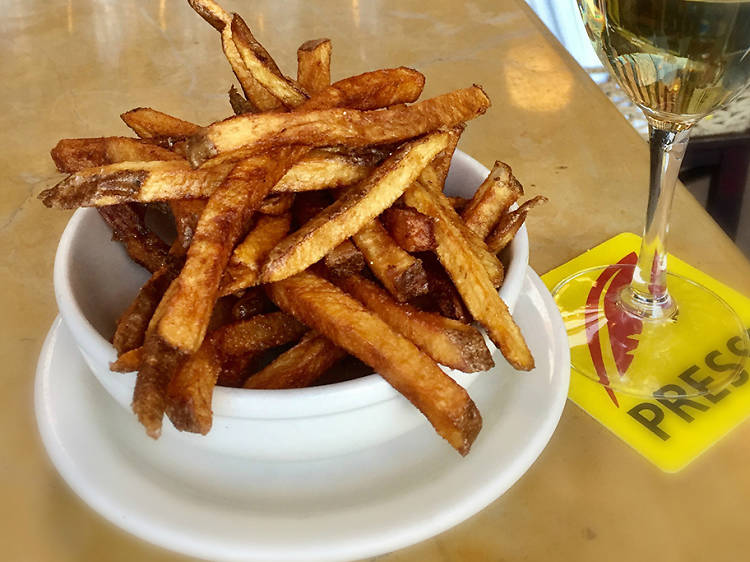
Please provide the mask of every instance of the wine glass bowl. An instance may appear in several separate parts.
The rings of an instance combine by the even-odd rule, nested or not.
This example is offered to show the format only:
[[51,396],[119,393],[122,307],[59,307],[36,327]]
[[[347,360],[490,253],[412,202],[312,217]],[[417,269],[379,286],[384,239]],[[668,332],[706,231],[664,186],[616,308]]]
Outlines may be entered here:
[[[739,341],[744,349],[750,349],[747,332],[741,319],[720,296],[693,280],[667,273],[667,239],[671,206],[680,165],[689,139],[691,127],[707,114],[728,103],[750,83],[750,0],[577,0],[584,24],[599,58],[632,101],[641,108],[649,124],[650,164],[649,196],[640,251],[615,264],[575,273],[552,290],[567,326],[573,369],[613,390],[645,398],[662,397],[685,372],[686,362],[703,345],[716,345],[724,341]],[[742,372],[745,358],[719,374],[690,385],[689,396],[716,394]]]

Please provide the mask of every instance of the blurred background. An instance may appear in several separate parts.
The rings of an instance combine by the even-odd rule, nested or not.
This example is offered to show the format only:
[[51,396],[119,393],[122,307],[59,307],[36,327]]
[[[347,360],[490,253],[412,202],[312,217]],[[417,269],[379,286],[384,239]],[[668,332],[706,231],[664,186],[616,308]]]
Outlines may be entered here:
[[[746,195],[750,181],[750,91],[746,90],[727,107],[705,118],[694,128],[680,172],[680,179],[743,252],[750,258],[750,195]],[[587,72],[642,137],[646,140],[648,135],[647,123],[639,109],[633,105],[603,67],[589,41],[579,14],[576,0],[525,0],[529,6],[558,40]]]

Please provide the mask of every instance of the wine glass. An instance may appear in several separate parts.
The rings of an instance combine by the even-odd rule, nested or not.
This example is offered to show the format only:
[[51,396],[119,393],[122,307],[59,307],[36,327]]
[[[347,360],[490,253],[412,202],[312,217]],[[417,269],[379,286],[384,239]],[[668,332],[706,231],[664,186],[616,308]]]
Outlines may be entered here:
[[[714,395],[740,374],[748,354],[748,333],[739,317],[722,298],[698,282],[667,272],[667,239],[670,209],[677,177],[692,126],[707,114],[731,101],[750,81],[750,0],[578,0],[586,30],[601,60],[625,92],[644,113],[648,121],[651,160],[649,198],[640,253],[630,255],[617,264],[585,270],[568,277],[552,290],[568,329],[573,368],[612,390],[640,397],[659,398]],[[731,361],[713,361],[718,367],[710,371],[705,365],[692,364],[713,350],[736,351]]]

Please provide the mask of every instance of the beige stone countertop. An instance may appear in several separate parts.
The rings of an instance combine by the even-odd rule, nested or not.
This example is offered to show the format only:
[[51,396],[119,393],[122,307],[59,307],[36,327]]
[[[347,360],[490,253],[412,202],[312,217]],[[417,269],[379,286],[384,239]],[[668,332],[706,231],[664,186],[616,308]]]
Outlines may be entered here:
[[[35,196],[56,175],[48,152],[60,138],[129,134],[118,114],[137,106],[151,106],[194,122],[207,123],[229,115],[225,92],[234,79],[221,53],[217,33],[196,16],[185,1],[6,0],[0,19],[2,110],[0,114],[0,331],[0,387],[0,558],[5,560],[64,561],[184,560],[113,527],[76,497],[52,467],[38,436],[33,407],[34,369],[43,340],[57,312],[52,285],[52,265],[57,241],[71,213],[44,208]],[[427,75],[426,96],[477,83],[483,86],[494,103],[489,112],[469,126],[459,147],[489,167],[496,158],[510,163],[530,195],[545,193],[551,202],[530,217],[531,265],[541,274],[622,231],[639,232],[645,208],[648,148],[522,1],[379,0],[273,1],[226,1],[226,8],[240,12],[286,73],[294,74],[295,48],[306,39],[324,37],[333,39],[333,79],[380,67],[410,66]],[[475,516],[430,540],[378,558],[384,561],[577,560],[732,561],[746,559],[750,550],[750,426],[746,422],[680,474],[665,475],[569,402],[555,434],[537,462],[510,490]],[[750,294],[750,264],[683,187],[676,194],[670,240],[672,253],[746,294]]]

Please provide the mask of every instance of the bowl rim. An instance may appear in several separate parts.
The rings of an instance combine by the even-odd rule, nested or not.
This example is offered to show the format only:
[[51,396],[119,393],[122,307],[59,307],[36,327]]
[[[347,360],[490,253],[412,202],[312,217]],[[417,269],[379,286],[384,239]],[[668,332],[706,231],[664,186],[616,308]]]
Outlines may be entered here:
[[[222,387],[218,386],[214,389],[212,407],[214,414],[225,417],[282,418],[322,415],[333,411],[342,412],[376,404],[400,395],[380,375],[374,373],[352,380],[298,389],[264,390]],[[111,343],[88,321],[76,299],[71,280],[73,246],[80,233],[82,223],[96,210],[92,208],[79,208],[73,214],[63,232],[56,252],[53,273],[54,293],[61,316],[84,356],[97,365],[107,366],[117,358]],[[521,292],[527,269],[529,247],[527,230],[524,224],[511,243],[512,258],[506,269],[504,282],[499,291],[502,298],[512,308]],[[491,171],[466,153],[456,149],[452,165],[463,166],[484,179]],[[116,376],[125,384],[134,386],[136,373],[114,373],[107,371],[108,375]],[[461,378],[477,375],[442,367],[450,376],[461,382]],[[94,370],[98,378],[101,374]]]

